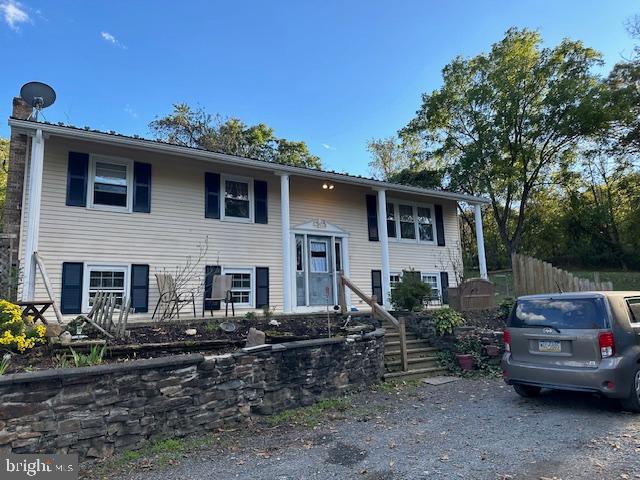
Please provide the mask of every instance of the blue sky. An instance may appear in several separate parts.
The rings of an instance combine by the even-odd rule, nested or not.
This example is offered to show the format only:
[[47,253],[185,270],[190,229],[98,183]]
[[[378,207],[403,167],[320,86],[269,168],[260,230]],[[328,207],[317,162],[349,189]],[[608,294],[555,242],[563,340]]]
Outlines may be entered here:
[[[326,168],[368,175],[367,139],[392,135],[410,120],[420,104],[420,94],[440,86],[442,67],[456,55],[470,56],[487,50],[511,26],[538,28],[549,46],[566,37],[577,39],[602,52],[607,65],[602,72],[631,52],[633,43],[624,29],[625,18],[640,12],[640,2],[627,0],[449,1],[304,0],[284,1],[142,1],[0,0],[0,45],[4,63],[0,79],[0,117],[9,117],[11,101],[23,83],[33,80],[45,81],[57,89],[58,101],[44,113],[48,120],[149,137],[148,121],[171,110],[173,102],[200,104],[212,113],[238,117],[248,123],[264,122],[274,128],[277,136],[306,141],[312,152],[320,156]],[[8,136],[7,122],[0,122],[0,136]]]

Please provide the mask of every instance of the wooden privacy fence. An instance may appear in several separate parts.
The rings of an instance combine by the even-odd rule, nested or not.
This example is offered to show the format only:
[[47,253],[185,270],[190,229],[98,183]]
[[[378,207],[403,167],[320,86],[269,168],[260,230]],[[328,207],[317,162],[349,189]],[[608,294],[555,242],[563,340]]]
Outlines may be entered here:
[[596,280],[580,278],[547,262],[520,254],[512,254],[512,264],[514,288],[516,296],[532,294],[567,292],[613,290],[612,282],[600,282],[596,274]]

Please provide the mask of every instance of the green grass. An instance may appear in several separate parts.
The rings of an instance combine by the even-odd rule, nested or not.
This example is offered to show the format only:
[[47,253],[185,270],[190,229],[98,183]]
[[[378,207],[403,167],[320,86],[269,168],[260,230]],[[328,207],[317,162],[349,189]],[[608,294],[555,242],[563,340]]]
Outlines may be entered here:
[[311,406],[295,409],[287,410],[265,417],[265,422],[268,426],[273,427],[291,424],[303,426],[309,428],[316,427],[326,420],[329,414],[342,414],[353,407],[347,398],[335,398],[333,399],[324,399]]
[[[600,281],[611,281],[615,290],[640,290],[640,272],[632,271],[610,270],[612,271],[599,271]],[[570,272],[582,278],[586,278],[592,280],[594,279],[594,271],[578,270],[570,270]]]
[[[614,290],[640,290],[640,272],[634,271],[608,270],[596,270],[568,269],[569,272],[581,278],[585,278],[590,280],[594,280],[594,273],[599,272],[600,281],[611,281],[613,285]],[[495,286],[496,296],[496,303],[500,303],[502,299],[508,296],[513,296],[513,280],[511,271],[503,272],[489,272],[489,280],[493,282]],[[465,278],[474,278],[479,277],[479,272],[475,270],[470,270],[465,272]]]
[[219,443],[219,439],[212,436],[198,436],[200,437],[173,438],[157,441],[149,444],[139,450],[129,450],[101,464],[96,474],[104,475],[116,471],[132,467],[145,459],[156,468],[164,468],[171,464],[176,462],[178,458],[189,452],[205,449]]

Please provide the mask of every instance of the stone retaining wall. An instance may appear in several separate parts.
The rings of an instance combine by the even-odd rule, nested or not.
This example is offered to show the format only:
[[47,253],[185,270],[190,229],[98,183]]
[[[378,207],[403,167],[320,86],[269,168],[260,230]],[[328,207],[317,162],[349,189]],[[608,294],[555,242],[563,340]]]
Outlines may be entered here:
[[148,441],[202,432],[245,420],[251,414],[270,414],[284,409],[309,405],[323,398],[337,395],[355,388],[380,381],[384,372],[383,357],[384,352],[383,330],[347,340],[340,338],[312,340],[248,348],[232,354],[209,356],[198,354],[182,355],[82,368],[59,369],[0,376],[0,453],[78,453],[81,459],[108,456],[120,451],[140,448]]

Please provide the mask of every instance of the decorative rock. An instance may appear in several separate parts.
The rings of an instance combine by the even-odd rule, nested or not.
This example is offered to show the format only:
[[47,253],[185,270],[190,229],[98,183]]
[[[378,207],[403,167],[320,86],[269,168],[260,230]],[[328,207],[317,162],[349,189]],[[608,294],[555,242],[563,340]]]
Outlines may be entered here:
[[55,338],[59,337],[64,330],[65,326],[60,324],[47,324],[46,327],[45,337],[48,338]]
[[266,334],[263,332],[252,327],[251,326],[248,333],[245,347],[251,347],[265,344],[266,340]]
[[281,322],[278,321],[274,319],[273,319],[269,321],[269,325],[271,326],[275,326],[277,327],[281,325]]
[[72,336],[70,332],[66,331],[64,331],[59,336],[61,343],[70,343],[72,339]]
[[193,328],[189,329],[187,329],[185,330],[185,334],[189,336],[193,336],[197,335],[197,330]]

